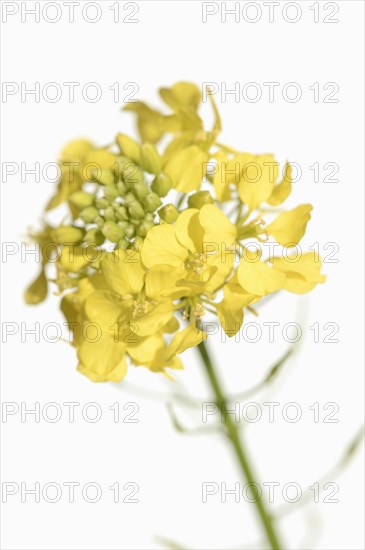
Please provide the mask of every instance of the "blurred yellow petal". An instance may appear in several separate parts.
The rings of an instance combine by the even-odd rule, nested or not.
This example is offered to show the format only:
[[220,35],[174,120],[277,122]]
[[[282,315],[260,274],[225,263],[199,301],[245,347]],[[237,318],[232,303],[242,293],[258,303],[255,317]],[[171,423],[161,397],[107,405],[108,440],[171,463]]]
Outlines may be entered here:
[[224,331],[228,337],[232,337],[239,331],[241,327],[243,322],[244,314],[243,309],[230,309],[225,308],[223,303],[218,305],[217,311],[220,322]]
[[213,183],[217,200],[220,202],[228,201],[232,197],[229,189],[229,184],[235,182],[235,176],[227,172],[227,167],[229,160],[228,155],[222,151],[215,154],[216,164],[216,170],[213,176]]
[[278,243],[286,247],[292,247],[299,243],[305,233],[306,227],[311,217],[310,213],[313,208],[311,204],[303,204],[290,211],[282,212],[272,223],[267,226],[266,230],[268,234],[273,236]]
[[60,256],[60,261],[62,266],[67,272],[76,273],[86,267],[90,263],[91,259],[96,257],[97,253],[95,250],[94,252],[89,248],[87,249],[80,246],[63,246]]
[[171,301],[165,301],[167,302],[162,302],[150,308],[148,312],[140,316],[135,317],[130,320],[137,338],[150,335],[160,330],[169,322],[172,317],[174,309]]
[[267,201],[271,206],[277,206],[283,203],[290,194],[292,190],[292,169],[289,163],[286,163],[284,170],[284,173],[282,181],[274,187],[274,189],[271,195]]
[[78,349],[78,357],[81,365],[78,366],[78,370],[91,379],[98,382],[111,380],[116,381],[121,380],[126,372],[126,365],[125,358],[126,344],[123,342],[116,342],[112,336],[101,331],[99,335],[95,335],[95,342],[94,335],[87,340],[83,339]]
[[105,290],[97,290],[88,297],[85,302],[85,311],[87,316],[90,321],[98,324],[105,332],[116,332],[116,326],[113,330],[112,327],[115,323],[119,323],[122,326],[129,321],[131,314],[132,300],[121,300],[119,296],[113,292]]
[[180,150],[175,154],[171,156],[164,167],[164,172],[168,174],[171,178],[173,183],[173,187],[178,191],[183,192],[188,192],[199,189],[203,178],[206,172],[206,164],[210,156],[197,145],[191,145],[184,149]]
[[61,152],[60,159],[61,162],[78,162],[76,161],[82,162],[85,158],[88,153],[94,148],[92,143],[88,140],[84,139],[77,139],[79,140],[74,140],[68,143]]
[[238,282],[233,282],[229,281],[224,287],[224,296],[222,304],[225,309],[239,309],[244,308],[258,300],[260,296],[246,292]]
[[189,348],[197,345],[207,338],[207,334],[203,331],[198,329],[193,325],[189,325],[188,327],[177,333],[176,333],[168,347],[166,353],[166,357],[167,359],[171,358],[175,355],[179,354]]
[[326,276],[321,274],[322,262],[316,253],[311,251],[298,257],[295,255],[292,256],[273,258],[273,269],[281,272],[286,275],[286,280],[284,286],[285,289],[291,292],[301,294],[309,292],[319,283],[325,282]]
[[29,305],[36,305],[42,302],[46,299],[48,291],[48,284],[44,268],[42,267],[41,271],[34,281],[29,285],[25,292],[24,296],[25,302]]
[[247,205],[252,210],[258,207],[262,202],[266,202],[272,194],[279,172],[279,166],[272,155],[261,155],[253,157],[252,161],[245,163],[241,173],[240,180],[238,186],[239,194],[241,201]]
[[97,149],[91,150],[86,156],[85,161],[85,172],[89,175],[91,171],[92,167],[90,165],[90,169],[88,169],[87,164],[96,164],[95,168],[100,169],[107,169],[111,168],[114,164],[116,160],[116,155],[104,148],[99,148],[101,149]]
[[253,261],[243,257],[237,269],[237,275],[239,283],[246,292],[254,295],[263,296],[276,291],[284,287],[286,279],[285,274],[277,270],[275,270],[266,263],[258,259],[257,261]]
[[182,81],[176,83],[170,88],[160,88],[159,92],[162,98],[173,110],[177,110],[182,107],[190,107],[196,110],[200,104],[201,98],[201,92],[199,88],[194,84],[187,82]]
[[168,131],[178,131],[180,128],[180,124],[176,116],[176,115],[165,116],[158,111],[149,107],[149,106],[142,102],[128,103],[124,109],[128,111],[134,111],[137,115],[137,125],[142,141],[148,141],[154,144],[159,141],[164,133]]
[[147,366],[155,361],[161,353],[165,346],[165,343],[161,334],[156,333],[141,339],[138,343],[134,344],[128,345],[128,353],[132,360],[135,365],[143,365]]

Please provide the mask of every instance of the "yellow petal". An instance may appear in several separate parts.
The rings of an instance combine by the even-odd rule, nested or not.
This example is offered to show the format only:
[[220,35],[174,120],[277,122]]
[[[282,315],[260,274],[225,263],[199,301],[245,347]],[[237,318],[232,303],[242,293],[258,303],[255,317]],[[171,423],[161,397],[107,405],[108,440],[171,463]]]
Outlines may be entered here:
[[220,251],[223,250],[222,244],[229,246],[234,243],[237,235],[236,227],[218,207],[211,204],[209,204],[202,207],[199,212],[199,221],[204,230],[204,243],[213,243],[217,245]]
[[87,249],[80,246],[63,246],[60,256],[60,261],[63,267],[67,272],[76,273],[86,267],[97,255],[97,251],[93,251],[90,246]]
[[322,261],[313,250],[298,257],[296,255],[285,257],[273,258],[273,269],[281,272],[286,275],[286,280],[284,286],[285,289],[291,292],[301,294],[309,292],[319,283],[323,283],[326,279],[326,277],[320,273],[322,265]]
[[206,172],[206,164],[209,158],[208,153],[204,152],[201,148],[196,145],[192,145],[184,149],[180,150],[175,154],[171,156],[164,167],[164,171],[170,176],[173,182],[173,187],[177,190],[183,192],[187,192],[199,189],[203,178]]
[[177,321],[176,317],[172,317],[166,325],[164,325],[163,330],[163,332],[167,333],[171,333],[171,334],[177,331],[178,330],[180,325],[178,319]]
[[149,269],[146,275],[146,297],[153,299],[159,299],[168,296],[172,299],[176,299],[184,295],[184,289],[176,287],[176,283],[186,275],[186,270],[182,267],[177,267],[175,268],[169,265],[162,264],[153,266]]
[[175,227],[175,234],[177,239],[184,248],[193,252],[202,252],[202,244],[204,236],[204,231],[199,220],[199,210],[191,208],[182,212],[177,219]]
[[310,213],[313,207],[309,204],[303,204],[290,211],[282,212],[272,223],[268,225],[266,229],[269,235],[272,235],[279,244],[286,247],[292,247],[299,243],[303,236],[304,236],[307,224],[311,217]]
[[254,294],[245,291],[238,282],[229,281],[224,287],[224,296],[222,304],[225,309],[239,309],[244,308],[251,304],[256,302],[260,297]]
[[242,202],[248,205],[251,210],[255,209],[263,202],[267,201],[271,195],[276,181],[278,177],[279,167],[277,163],[272,155],[261,155],[254,157],[252,161],[246,163],[241,171],[241,177],[238,185],[239,195]]
[[162,98],[173,110],[177,110],[181,107],[190,107],[196,110],[201,100],[201,92],[199,88],[194,84],[187,82],[182,81],[176,83],[170,88],[161,88],[159,92]]
[[131,327],[137,338],[148,336],[160,330],[169,322],[173,315],[173,305],[171,301],[165,301],[167,302],[162,302],[151,308],[147,313],[132,319],[130,322],[131,323]]
[[96,149],[89,152],[86,156],[85,161],[84,159],[85,165],[85,171],[88,175],[90,172],[87,167],[87,164],[95,164],[97,169],[110,169],[114,164],[116,160],[116,155],[104,148]]
[[104,331],[117,333],[117,327],[111,328],[117,323],[122,326],[129,321],[131,313],[132,300],[121,300],[119,296],[113,292],[105,290],[97,290],[88,297],[85,302],[85,311],[89,320],[99,325]]
[[239,283],[246,292],[254,295],[263,296],[276,291],[284,287],[286,279],[286,275],[278,270],[275,270],[266,263],[260,260],[255,261],[249,260],[247,257],[242,259],[237,270],[237,276]]
[[[95,341],[87,341],[85,338],[81,343],[78,350],[78,356],[80,363],[77,369],[83,374],[87,376],[92,380],[98,382],[110,380],[117,381],[121,380],[125,374],[126,370],[126,364],[124,355],[126,350],[126,344],[123,342],[115,342],[113,337],[105,332],[101,332],[100,337]],[[93,335],[89,340],[94,339]]]
[[152,143],[158,142],[166,131],[177,131],[180,126],[177,122],[175,116],[165,116],[156,110],[151,108],[143,102],[128,103],[124,108],[126,111],[134,111],[137,115],[137,122],[138,128],[142,141],[148,141]]
[[102,263],[102,271],[107,282],[114,291],[122,296],[129,294],[135,294],[141,292],[144,282],[145,271],[143,268],[139,252],[131,250],[117,249],[117,250],[106,255]]
[[198,329],[193,325],[189,325],[188,327],[177,333],[176,333],[168,347],[166,353],[166,358],[169,359],[176,355],[181,353],[187,349],[193,347],[197,345],[207,338],[207,334],[203,331]]
[[222,151],[220,151],[215,155],[216,163],[216,170],[213,176],[213,183],[217,199],[220,203],[231,199],[231,194],[229,188],[229,184],[235,182],[235,176],[231,173],[227,172],[227,168],[229,160],[228,155]]
[[229,309],[225,308],[223,303],[218,305],[217,311],[220,322],[224,331],[228,337],[232,337],[239,331],[241,327],[243,322],[244,314],[243,309]]
[[46,277],[44,268],[42,268],[39,274],[36,278],[28,287],[25,292],[24,296],[25,302],[29,305],[36,305],[40,303],[46,299],[48,291],[48,283]]
[[283,180],[277,185],[275,186],[273,191],[270,197],[267,201],[271,206],[277,206],[283,203],[290,194],[292,190],[292,169],[289,163],[286,163],[284,170]]
[[167,224],[163,224],[150,229],[143,244],[141,252],[141,257],[144,265],[148,268],[152,267],[153,265],[164,264],[174,267],[179,267],[185,260],[187,258],[188,252],[183,246],[181,246],[176,238],[174,226]]
[[88,153],[93,149],[93,145],[90,141],[83,139],[74,140],[67,144],[62,151],[60,156],[60,160],[62,163],[67,162],[82,162],[85,158]]
[[165,343],[161,334],[156,333],[147,337],[140,339],[139,343],[128,345],[128,353],[132,360],[135,365],[143,365],[147,366],[152,363],[155,362],[159,355],[162,356],[162,351],[165,347]]

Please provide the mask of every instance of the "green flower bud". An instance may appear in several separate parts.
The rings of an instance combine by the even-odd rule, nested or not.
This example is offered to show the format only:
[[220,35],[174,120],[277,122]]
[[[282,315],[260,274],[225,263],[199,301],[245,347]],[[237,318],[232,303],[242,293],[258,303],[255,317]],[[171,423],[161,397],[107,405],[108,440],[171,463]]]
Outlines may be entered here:
[[125,196],[124,199],[125,205],[128,206],[133,202],[137,199],[136,198],[135,196],[132,192],[128,192]]
[[88,207],[83,209],[80,213],[80,217],[86,224],[91,223],[92,223],[99,214],[99,212],[95,207],[91,206]]
[[93,194],[82,191],[77,191],[72,194],[69,198],[70,201],[76,208],[81,209],[85,208],[89,206],[93,205],[95,197]]
[[149,222],[145,220],[143,220],[137,229],[137,235],[143,238],[146,237],[147,233],[150,228],[154,226],[153,222]]
[[143,218],[144,218],[145,214],[145,212],[141,204],[136,200],[135,200],[128,205],[128,210],[131,217],[136,219]]
[[104,216],[107,221],[115,221],[116,215],[115,217],[115,212],[112,206],[107,206],[109,207],[104,210]]
[[194,208],[199,209],[203,207],[204,205],[209,204],[213,204],[213,198],[209,192],[207,191],[199,191],[188,197],[188,204],[189,208]]
[[130,225],[131,224],[127,221],[119,221],[118,220],[117,225],[120,227],[124,230],[126,230]]
[[126,237],[130,239],[134,237],[135,235],[135,228],[131,225],[130,225],[126,228],[125,233],[125,237]]
[[173,183],[171,178],[168,174],[161,172],[156,176],[151,185],[151,187],[152,191],[156,193],[159,197],[165,197],[168,193],[172,187],[172,183]]
[[115,213],[117,220],[125,221],[129,219],[128,213],[126,207],[122,205],[120,205],[116,208]]
[[96,170],[95,173],[94,179],[103,185],[113,185],[115,182],[115,178],[113,173],[111,170],[103,168],[103,169]]
[[139,183],[138,183],[134,185],[133,192],[136,197],[140,200],[142,200],[148,195],[149,191],[146,185]]
[[127,188],[125,184],[121,181],[119,181],[116,185],[117,188],[120,196],[124,196],[126,194],[127,190]]
[[131,162],[125,166],[123,170],[123,180],[125,184],[128,189],[133,189],[134,186],[139,183],[144,183],[144,174],[140,167],[135,164]]
[[141,159],[140,163],[142,168],[148,172],[154,174],[158,174],[161,170],[162,162],[161,157],[158,152],[156,148],[152,143],[146,142],[141,147]]
[[143,204],[145,208],[148,212],[153,212],[159,208],[162,204],[162,202],[157,194],[152,192],[147,195],[143,201]]
[[170,224],[174,223],[177,219],[179,214],[177,209],[176,208],[174,204],[169,203],[158,210],[158,213],[161,220],[169,224]]
[[124,230],[116,223],[112,221],[107,221],[104,225],[102,229],[102,232],[107,239],[112,242],[116,243],[121,240],[124,236]]
[[131,160],[123,156],[118,156],[116,159],[115,163],[114,168],[115,175],[118,181],[121,181],[123,176],[123,172],[126,166],[126,165],[131,163]]
[[99,198],[95,200],[95,204],[96,208],[101,209],[103,209],[109,206],[109,201],[105,198]]
[[104,191],[105,195],[105,197],[109,202],[113,202],[119,195],[119,193],[117,187],[114,185],[109,185],[107,186],[106,186]]
[[93,244],[96,246],[99,246],[104,243],[105,238],[99,228],[90,228],[86,233],[83,240],[88,243]]
[[52,231],[52,237],[55,242],[62,244],[71,243],[75,244],[81,242],[85,233],[84,229],[72,226],[60,226]]
[[105,219],[100,215],[99,215],[95,218],[94,223],[96,223],[100,229],[101,228],[102,228],[105,222]]
[[119,240],[115,248],[116,249],[127,249],[128,245],[130,244],[126,239],[122,238],[123,239]]

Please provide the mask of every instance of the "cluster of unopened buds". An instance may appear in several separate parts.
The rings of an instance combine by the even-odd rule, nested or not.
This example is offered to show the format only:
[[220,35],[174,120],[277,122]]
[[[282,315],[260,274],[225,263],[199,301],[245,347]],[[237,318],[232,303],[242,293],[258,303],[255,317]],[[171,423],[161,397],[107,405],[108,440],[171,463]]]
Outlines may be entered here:
[[[77,348],[78,370],[94,381],[120,381],[125,375],[128,364],[145,366],[152,371],[168,373],[183,366],[178,355],[208,338],[201,323],[204,316],[216,318],[229,337],[238,332],[243,322],[245,308],[252,308],[263,297],[282,289],[302,295],[324,281],[318,256],[313,252],[291,254],[304,235],[312,207],[309,203],[284,212],[281,206],[292,191],[291,168],[288,162],[280,176],[278,163],[271,154],[252,154],[239,152],[217,141],[221,128],[220,116],[211,96],[214,121],[212,130],[205,130],[198,112],[201,101],[200,89],[191,83],[179,82],[171,87],[160,89],[160,95],[170,110],[167,115],[141,102],[129,104],[126,108],[137,116],[140,141],[119,133],[111,146],[99,148],[86,140],[73,141],[63,151],[60,158],[61,175],[56,192],[47,206],[43,229],[30,235],[39,245],[42,260],[41,273],[26,291],[26,302],[36,305],[46,298],[49,285],[62,297],[60,306],[73,333],[73,345]],[[277,243],[284,252],[266,259],[259,244],[268,240]],[[62,221],[58,226],[49,222],[49,210],[62,208]]]

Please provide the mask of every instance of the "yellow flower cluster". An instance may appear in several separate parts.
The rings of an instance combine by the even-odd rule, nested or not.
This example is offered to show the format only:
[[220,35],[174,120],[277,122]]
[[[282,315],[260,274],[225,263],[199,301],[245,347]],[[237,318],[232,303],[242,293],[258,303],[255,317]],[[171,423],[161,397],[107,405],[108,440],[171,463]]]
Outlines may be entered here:
[[[280,179],[279,164],[271,154],[257,155],[235,151],[217,141],[221,128],[220,116],[213,101],[214,125],[206,131],[198,112],[202,97],[199,88],[191,83],[179,82],[169,88],[160,88],[160,95],[171,111],[167,115],[141,102],[131,104],[125,109],[136,113],[141,142],[119,133],[112,145],[99,149],[87,140],[74,141],[65,148],[60,158],[61,176],[56,193],[47,206],[47,211],[63,204],[67,204],[69,221],[55,227],[47,223],[41,231],[32,235],[42,250],[41,273],[26,292],[26,301],[34,305],[46,298],[49,280],[62,296],[61,309],[69,324],[78,356],[78,370],[94,381],[120,381],[126,373],[128,363],[144,366],[155,372],[183,368],[178,354],[206,339],[202,317],[214,315],[228,336],[236,335],[243,322],[245,308],[250,308],[264,296],[282,289],[297,293],[306,293],[324,280],[319,259],[312,252],[291,254],[305,233],[312,206],[304,204],[273,217],[292,190],[291,166],[287,163]],[[269,240],[276,242],[281,253],[266,259],[259,244]],[[46,275],[50,262],[57,267],[53,278]],[[263,216],[271,217],[268,224]]]

